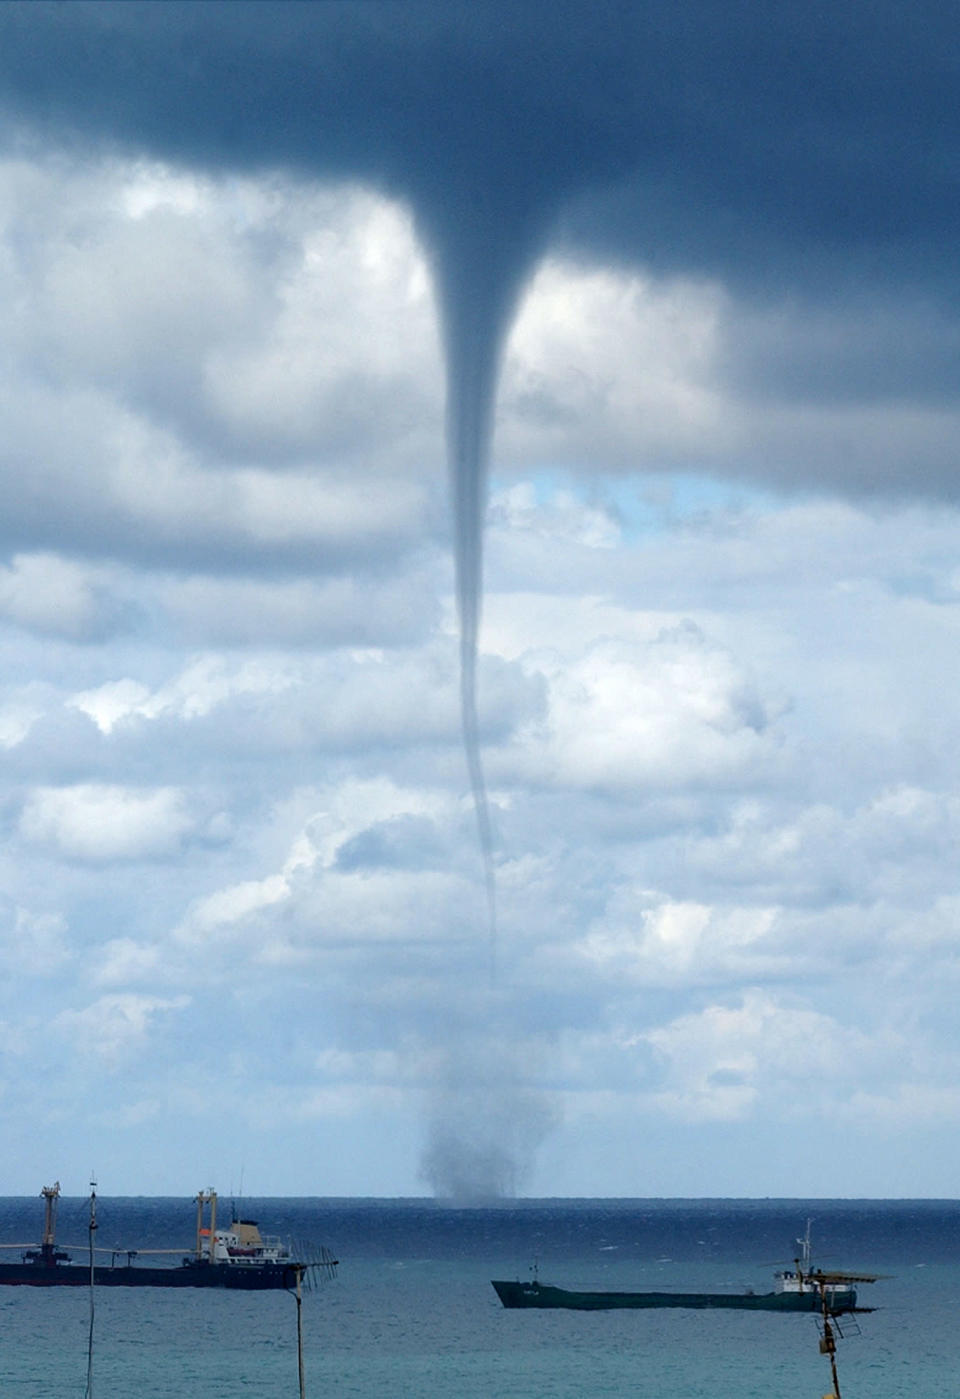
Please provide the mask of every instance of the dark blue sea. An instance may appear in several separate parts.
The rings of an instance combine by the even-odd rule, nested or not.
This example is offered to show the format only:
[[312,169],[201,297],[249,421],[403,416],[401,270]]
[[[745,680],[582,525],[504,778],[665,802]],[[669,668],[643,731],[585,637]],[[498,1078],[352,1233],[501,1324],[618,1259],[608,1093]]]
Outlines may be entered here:
[[[939,1201],[527,1201],[462,1209],[422,1200],[247,1199],[241,1213],[260,1222],[261,1231],[331,1248],[340,1260],[338,1274],[304,1299],[306,1393],[313,1399],[604,1399],[609,1395],[666,1399],[819,1399],[832,1388],[813,1315],[668,1310],[628,1312],[505,1311],[490,1285],[491,1277],[528,1277],[535,1262],[542,1281],[570,1287],[769,1291],[774,1270],[795,1256],[795,1242],[811,1216],[817,1263],[888,1274],[860,1296],[878,1309],[845,1327],[838,1356],[842,1399],[956,1399],[960,1392],[960,1203]],[[93,1383],[94,1399],[298,1399],[296,1302],[285,1293],[100,1288],[95,1293]],[[0,1291],[0,1394],[5,1399],[82,1399],[86,1390],[89,1296],[86,1289],[2,1287]],[[192,1248],[196,1209],[190,1199],[106,1198],[98,1200],[98,1244],[110,1248]],[[36,1241],[43,1223],[41,1199],[0,1199],[0,1244]],[[57,1238],[85,1262],[88,1201],[66,1198],[60,1201]]]

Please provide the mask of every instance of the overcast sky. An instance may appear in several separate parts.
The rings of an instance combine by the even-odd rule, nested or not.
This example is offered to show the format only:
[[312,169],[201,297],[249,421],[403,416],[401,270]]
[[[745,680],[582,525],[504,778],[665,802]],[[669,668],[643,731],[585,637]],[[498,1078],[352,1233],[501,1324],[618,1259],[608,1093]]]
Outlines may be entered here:
[[[960,596],[957,27],[942,5],[863,3],[822,14],[794,4],[378,4],[0,5],[0,813],[0,1031],[1,1193],[32,1193],[54,1178],[81,1194],[93,1166],[105,1194],[190,1194],[208,1183],[267,1194],[952,1196],[960,1147],[960,749]],[[445,387],[478,363],[500,371],[490,473],[475,483],[487,519],[477,698],[499,900],[495,971],[459,709],[459,649]]]

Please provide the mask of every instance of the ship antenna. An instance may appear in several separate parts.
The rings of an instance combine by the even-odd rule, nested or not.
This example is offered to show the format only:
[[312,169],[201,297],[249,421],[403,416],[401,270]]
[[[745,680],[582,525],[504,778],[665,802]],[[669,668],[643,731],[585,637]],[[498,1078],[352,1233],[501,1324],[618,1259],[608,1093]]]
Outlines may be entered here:
[[90,1213],[88,1229],[89,1243],[89,1321],[87,1375],[85,1394],[85,1399],[93,1399],[93,1359],[95,1308],[95,1254],[94,1237],[97,1229],[96,1210],[96,1179],[92,1176],[90,1183]]
[[805,1270],[809,1273],[811,1264],[812,1252],[811,1227],[813,1220],[808,1216],[806,1223],[806,1228],[804,1236],[797,1241],[801,1246]]

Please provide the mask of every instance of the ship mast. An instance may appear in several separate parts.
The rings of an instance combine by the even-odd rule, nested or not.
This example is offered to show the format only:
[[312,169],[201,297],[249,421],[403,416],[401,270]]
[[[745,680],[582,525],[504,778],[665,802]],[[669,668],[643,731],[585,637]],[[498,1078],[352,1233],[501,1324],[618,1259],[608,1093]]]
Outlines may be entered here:
[[[208,1261],[214,1264],[217,1193],[212,1187],[205,1191],[201,1190],[196,1198],[197,1210],[196,1256],[199,1262],[203,1257],[202,1245],[205,1238],[209,1238],[208,1251]],[[204,1225],[204,1209],[208,1204],[210,1208],[210,1221],[208,1230]]]
[[44,1252],[53,1249],[55,1241],[57,1199],[59,1198],[61,1188],[58,1180],[52,1187],[43,1187],[40,1194],[45,1201],[45,1216],[42,1246]]
[[806,1227],[804,1235],[796,1241],[800,1245],[803,1268],[808,1273],[811,1269],[812,1245],[811,1234],[812,1218],[808,1217],[806,1223]]

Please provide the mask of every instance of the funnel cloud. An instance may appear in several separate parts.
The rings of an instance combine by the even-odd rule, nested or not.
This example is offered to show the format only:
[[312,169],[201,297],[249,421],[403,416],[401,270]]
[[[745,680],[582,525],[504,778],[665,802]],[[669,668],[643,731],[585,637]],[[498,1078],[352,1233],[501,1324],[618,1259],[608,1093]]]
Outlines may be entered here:
[[466,189],[450,205],[442,204],[420,216],[432,257],[443,330],[447,384],[447,446],[452,510],[460,664],[460,695],[463,738],[484,869],[490,927],[492,972],[495,966],[496,930],[496,894],[494,864],[494,838],[482,764],[477,699],[477,662],[483,586],[483,535],[499,366],[503,345],[525,278],[531,272],[545,233],[543,211],[516,202],[516,191],[508,185],[504,190]]

